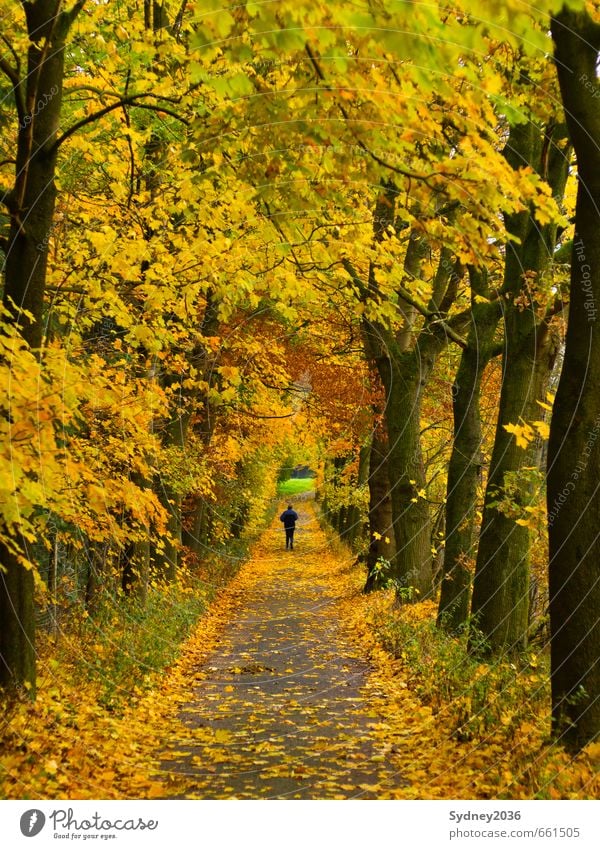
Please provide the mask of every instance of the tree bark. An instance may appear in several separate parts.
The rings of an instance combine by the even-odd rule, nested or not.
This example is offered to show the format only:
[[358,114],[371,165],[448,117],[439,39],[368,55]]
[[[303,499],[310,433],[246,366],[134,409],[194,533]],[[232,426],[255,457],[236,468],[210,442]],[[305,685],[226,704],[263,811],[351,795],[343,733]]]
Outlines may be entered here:
[[401,596],[403,590],[415,591],[417,596],[423,597],[430,593],[432,586],[431,529],[428,501],[418,494],[427,486],[421,446],[421,406],[422,394],[435,359],[427,355],[422,345],[417,351],[410,350],[382,365],[382,374],[387,396],[386,421],[389,444],[388,455],[388,469],[396,551],[392,562],[391,577],[396,583]]
[[[181,538],[182,544],[199,557],[204,554],[209,546],[210,512],[206,497],[199,495],[191,494],[185,500],[186,522],[182,522]],[[202,395],[196,398],[193,427],[195,432],[204,448],[208,451],[216,424],[216,415],[209,398],[209,388]],[[199,346],[193,364],[201,378],[210,388],[216,381],[215,356],[207,346]],[[213,292],[209,289],[200,329],[203,336],[212,337],[217,335],[219,326],[218,302]]]
[[367,556],[367,576],[364,591],[370,592],[382,586],[388,576],[386,571],[379,568],[380,560],[391,563],[395,555],[395,545],[387,457],[387,441],[382,423],[378,422],[374,425],[369,458],[369,546]]
[[[508,242],[506,249],[504,285],[504,338],[503,377],[497,425],[485,496],[482,526],[474,579],[471,611],[479,635],[473,636],[472,643],[489,652],[518,651],[526,645],[529,620],[529,529],[518,524],[498,506],[498,501],[518,485],[518,491],[512,494],[516,507],[528,505],[532,497],[531,487],[521,473],[528,467],[535,467],[537,455],[535,442],[526,450],[517,446],[514,436],[506,432],[505,425],[539,419],[539,408],[535,402],[544,399],[556,352],[546,316],[539,317],[534,288],[549,270],[556,241],[557,225],[539,226],[531,210],[507,217],[507,231],[520,242]],[[505,156],[515,169],[528,164],[550,183],[555,199],[562,200],[568,171],[568,155],[554,143],[564,138],[564,130],[559,126],[544,133],[533,122],[512,127]]]
[[[76,2],[68,13],[63,11],[61,0],[37,0],[24,4],[29,38],[26,79],[20,80],[18,68],[14,68],[13,91],[19,122],[17,137],[16,166],[14,187],[3,199],[12,219],[6,253],[3,301],[15,325],[31,348],[40,349],[43,337],[44,302],[49,240],[53,222],[56,195],[55,178],[57,151],[55,142],[61,114],[65,42],[71,23],[84,3]],[[25,541],[17,537],[13,546],[0,545],[0,562],[2,569],[0,580],[0,685],[11,689],[26,684],[31,693],[35,694],[35,637],[33,572],[22,565],[14,550],[26,550]]]
[[552,705],[554,732],[570,747],[577,750],[600,735],[600,396],[596,385],[600,371],[600,332],[597,325],[600,300],[600,122],[597,65],[600,48],[600,29],[585,12],[573,13],[564,8],[552,23],[558,77],[570,135],[576,152],[579,180],[576,207],[575,236],[571,272],[569,316],[563,367],[554,405],[549,439],[547,488],[548,496],[550,562],[549,573],[550,601]]
[[[395,550],[388,577],[396,583],[399,600],[416,599],[430,593],[432,589],[431,531],[428,503],[418,494],[426,485],[421,447],[420,426],[421,398],[437,356],[446,344],[446,338],[428,325],[416,337],[413,331],[416,309],[399,296],[399,309],[403,325],[395,332],[379,321],[363,320],[362,332],[365,351],[371,365],[378,373],[385,391],[385,418],[388,441],[388,455],[387,459],[395,545]],[[434,283],[434,294],[429,308],[438,316],[443,313],[447,302],[446,296],[456,283],[448,251],[443,251]],[[383,238],[387,228],[394,223],[396,193],[393,184],[385,183],[377,201],[374,218],[374,237],[377,242]],[[403,267],[410,278],[417,279],[421,276],[421,265],[428,251],[426,240],[414,231],[410,235]],[[362,292],[364,301],[376,303],[380,300],[376,268],[371,262],[367,284],[360,280],[348,262],[346,268]]]
[[[481,380],[494,351],[494,338],[500,315],[499,305],[473,302],[472,324],[453,384],[453,405],[454,437],[448,472],[446,506],[446,534],[443,575],[441,585],[437,624],[450,632],[457,632],[466,622],[468,617],[475,545],[477,493],[482,477],[482,441],[480,407]],[[472,269],[470,273],[472,293],[485,296],[489,291],[484,282],[485,274]]]

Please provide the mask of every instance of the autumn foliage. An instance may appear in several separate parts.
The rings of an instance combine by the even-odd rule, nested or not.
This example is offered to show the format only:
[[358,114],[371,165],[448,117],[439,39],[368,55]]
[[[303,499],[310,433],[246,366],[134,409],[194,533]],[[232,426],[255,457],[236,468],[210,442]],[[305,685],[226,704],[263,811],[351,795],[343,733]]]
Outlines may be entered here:
[[[571,115],[591,116],[586,138],[593,138],[597,79],[572,84],[554,68],[553,51],[595,67],[600,43],[597,3],[552,1],[526,11],[518,2],[437,4],[175,3],[120,4],[40,0],[19,4],[0,0],[0,187],[3,272],[0,332],[0,691],[6,707],[1,745],[3,795],[24,798],[325,796],[331,798],[587,798],[597,792],[599,628],[596,538],[599,409],[588,376],[596,373],[594,252],[600,225],[580,194],[596,163]],[[295,560],[280,557],[278,482],[308,473],[316,502],[299,502],[306,521]],[[284,645],[284,631],[314,666],[317,686],[352,690],[346,699],[314,699],[299,655],[281,668],[260,655],[261,639]],[[244,657],[234,634],[251,609],[262,611]],[[294,609],[322,603],[313,634]],[[263,702],[250,693],[255,672],[266,675]],[[249,719],[218,728],[216,718],[239,711]],[[588,44],[583,60],[565,33]],[[275,692],[277,676],[290,688],[283,702]],[[571,537],[575,527],[589,542],[583,551]],[[285,724],[296,734],[286,749]]]

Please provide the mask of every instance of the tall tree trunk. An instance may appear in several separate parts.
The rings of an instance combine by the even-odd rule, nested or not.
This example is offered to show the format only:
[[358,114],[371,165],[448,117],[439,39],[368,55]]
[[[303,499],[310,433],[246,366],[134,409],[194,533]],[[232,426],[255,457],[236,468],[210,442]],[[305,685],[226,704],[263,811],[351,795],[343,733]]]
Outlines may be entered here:
[[[362,529],[362,519],[360,506],[352,501],[349,503],[345,504],[340,508],[337,529],[342,540],[351,546]],[[359,450],[358,461],[358,467],[355,475],[345,484],[346,492],[350,486],[354,489],[359,489],[366,484],[368,477],[370,447],[363,447]]]
[[[538,400],[544,399],[556,352],[546,316],[539,318],[534,289],[550,269],[556,241],[556,224],[539,225],[530,211],[507,217],[507,231],[520,241],[507,243],[503,292],[507,302],[504,315],[505,340],[502,387],[497,425],[485,496],[483,519],[473,586],[472,614],[486,647],[490,652],[517,651],[526,645],[528,627],[530,534],[528,527],[519,525],[499,507],[499,502],[506,494],[514,499],[516,506],[526,506],[532,498],[531,486],[522,474],[526,468],[535,466],[537,454],[534,442],[527,451],[517,446],[514,436],[506,431],[505,426],[539,418]],[[512,128],[505,156],[516,169],[527,164],[537,169],[541,176],[547,179],[557,200],[562,200],[568,171],[568,156],[555,144],[564,138],[564,130],[556,125],[553,139],[550,128],[545,134],[533,122]],[[480,636],[473,638],[473,646],[480,641]]]
[[[420,405],[422,392],[435,357],[427,353],[422,359],[423,349],[416,346],[412,330],[416,314],[414,307],[399,298],[399,312],[403,323],[398,331],[393,331],[381,322],[364,319],[362,330],[365,351],[373,369],[377,371],[385,392],[385,417],[388,447],[387,463],[395,547],[387,577],[396,583],[399,598],[407,599],[405,591],[412,587],[413,598],[429,593],[432,586],[430,524],[428,504],[416,494],[426,485],[420,439]],[[376,204],[373,229],[375,242],[382,241],[388,227],[394,224],[396,193],[393,183],[384,183]],[[403,267],[411,278],[418,279],[421,275],[421,265],[428,251],[427,242],[413,230],[409,238]],[[380,300],[376,266],[371,262],[366,284],[359,278],[351,265],[346,262],[346,269],[362,291],[364,302],[376,303]],[[373,583],[368,577],[367,588]]]
[[556,64],[567,121],[577,158],[578,176],[575,234],[571,274],[569,318],[563,367],[554,405],[548,452],[548,491],[550,568],[551,680],[554,730],[569,746],[576,750],[600,735],[600,397],[597,386],[600,369],[600,331],[597,326],[600,303],[600,120],[597,66],[600,49],[600,28],[585,12],[573,13],[564,8],[553,22],[552,29],[556,47]]
[[[155,485],[155,490],[167,514],[167,521],[166,534],[162,541],[162,545],[153,549],[151,556],[157,575],[168,582],[173,582],[176,578],[180,552],[182,544],[182,497],[180,492],[166,481],[159,477]],[[176,413],[172,421],[167,424],[163,441],[165,445],[178,449],[183,453],[186,446],[187,434],[191,413],[182,406]]]
[[388,451],[388,469],[396,551],[389,576],[396,582],[401,598],[404,590],[412,590],[422,598],[432,591],[431,527],[428,502],[419,493],[427,487],[421,446],[421,399],[434,359],[425,353],[422,345],[417,351],[408,351],[383,365],[382,374],[387,396],[386,421],[389,444]]
[[[500,315],[499,305],[474,303],[472,310],[473,318],[467,341],[467,347],[463,349],[453,386],[453,406],[454,436],[448,472],[446,506],[446,535],[443,572],[437,621],[438,626],[455,633],[468,620],[476,525],[477,491],[481,483],[482,467],[482,443],[480,404],[481,380],[494,351],[494,338]],[[482,282],[486,274],[470,269],[472,293],[486,296],[487,286]]]
[[391,563],[395,555],[395,547],[388,467],[388,445],[383,423],[376,422],[373,431],[369,460],[369,547],[367,555],[367,576],[364,591],[370,592],[380,587],[389,575],[380,568],[380,559]]
[[[33,349],[40,349],[43,336],[43,318],[49,236],[52,228],[56,195],[55,178],[57,151],[55,142],[61,116],[65,40],[72,22],[84,3],[76,2],[68,13],[63,11],[61,0],[36,0],[24,4],[30,43],[27,58],[27,78],[19,79],[19,67],[12,68],[11,79],[19,123],[17,135],[16,167],[14,187],[3,199],[11,217],[10,231],[6,253],[3,301],[24,338]],[[0,545],[0,686],[13,687],[25,684],[35,693],[35,636],[33,571],[24,568],[12,546]],[[26,549],[25,540],[18,538],[13,541],[17,549]]]
[[0,686],[11,689],[26,685],[31,693],[35,692],[36,675],[34,590],[33,573],[25,569],[13,552],[9,551],[5,545],[0,545],[0,646]]
[[528,527],[518,524],[497,505],[504,496],[514,501],[515,507],[524,509],[535,497],[531,484],[521,472],[535,466],[539,454],[534,441],[527,450],[518,446],[514,436],[506,431],[504,426],[539,418],[539,408],[535,401],[544,399],[556,352],[554,340],[546,325],[532,325],[524,336],[520,336],[517,325],[523,325],[522,316],[512,312],[507,318],[504,373],[497,427],[487,484],[483,517],[473,589],[472,610],[477,630],[481,633],[492,652],[520,650],[526,645],[529,617],[530,532]]

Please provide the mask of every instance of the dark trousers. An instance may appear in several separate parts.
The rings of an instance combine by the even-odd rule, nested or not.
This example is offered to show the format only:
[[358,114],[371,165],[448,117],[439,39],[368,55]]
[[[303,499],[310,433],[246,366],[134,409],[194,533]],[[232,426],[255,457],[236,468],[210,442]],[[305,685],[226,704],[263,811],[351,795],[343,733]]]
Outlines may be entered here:
[[293,539],[295,527],[285,528],[286,538],[286,549],[293,549]]

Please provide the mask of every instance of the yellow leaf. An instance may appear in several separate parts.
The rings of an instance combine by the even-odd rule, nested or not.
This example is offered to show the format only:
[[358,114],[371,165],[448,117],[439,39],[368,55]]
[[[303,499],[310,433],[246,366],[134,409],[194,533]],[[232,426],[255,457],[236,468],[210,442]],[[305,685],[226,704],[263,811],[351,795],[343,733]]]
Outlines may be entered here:
[[231,732],[224,729],[218,729],[215,733],[214,738],[216,742],[221,743],[229,742],[231,739]]
[[533,429],[528,424],[524,423],[522,424],[524,425],[512,424],[503,425],[503,428],[509,433],[515,435],[517,446],[526,449],[535,436]]
[[596,742],[590,744],[583,749],[583,753],[589,757],[592,761],[596,761],[600,762],[600,742]]

